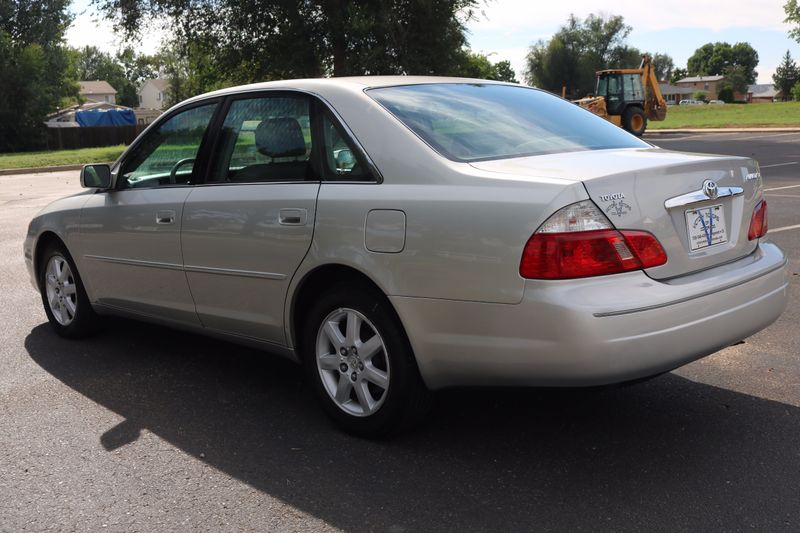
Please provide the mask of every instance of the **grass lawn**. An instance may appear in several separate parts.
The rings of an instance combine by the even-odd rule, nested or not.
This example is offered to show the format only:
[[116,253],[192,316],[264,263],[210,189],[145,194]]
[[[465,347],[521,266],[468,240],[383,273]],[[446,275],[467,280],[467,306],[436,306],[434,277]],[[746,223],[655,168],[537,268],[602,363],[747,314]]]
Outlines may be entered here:
[[32,168],[40,167],[109,162],[116,160],[126,147],[125,145],[117,145],[117,146],[43,152],[28,152],[0,154],[0,169]]
[[669,106],[666,119],[660,122],[656,121],[648,121],[648,129],[695,128],[754,127],[763,127],[800,126],[800,102],[776,102],[774,103],[752,104],[698,105],[690,106]]

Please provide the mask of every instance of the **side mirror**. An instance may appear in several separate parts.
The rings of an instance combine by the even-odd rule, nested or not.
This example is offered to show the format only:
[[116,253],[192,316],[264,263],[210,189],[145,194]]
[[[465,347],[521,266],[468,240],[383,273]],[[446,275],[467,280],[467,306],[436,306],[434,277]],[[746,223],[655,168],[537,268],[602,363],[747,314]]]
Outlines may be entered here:
[[356,162],[355,158],[351,150],[347,149],[341,149],[335,154],[335,158],[337,170],[338,173],[345,173],[351,171],[354,166],[355,166]]
[[105,164],[90,164],[83,167],[80,174],[81,187],[87,188],[110,189],[112,180],[111,177],[111,170],[109,165]]

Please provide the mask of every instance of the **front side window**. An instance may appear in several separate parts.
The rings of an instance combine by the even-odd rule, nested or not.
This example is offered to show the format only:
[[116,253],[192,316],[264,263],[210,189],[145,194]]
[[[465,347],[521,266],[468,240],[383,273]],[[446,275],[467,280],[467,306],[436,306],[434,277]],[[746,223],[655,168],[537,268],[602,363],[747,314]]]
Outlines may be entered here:
[[[466,162],[576,151],[621,148],[638,148],[650,146],[607,121],[573,104],[542,91],[527,87],[493,84],[442,83],[386,87],[370,89],[367,93],[443,156],[456,161]],[[608,92],[613,92],[610,78]]]
[[119,188],[155,187],[185,184],[190,183],[197,154],[217,104],[213,103],[192,108],[178,113],[159,125],[157,129],[150,131],[127,157],[123,164]]
[[312,143],[309,99],[302,95],[293,96],[267,96],[233,101],[226,116],[216,151],[215,165],[210,178],[211,182],[249,182],[302,181],[319,179],[311,164]]

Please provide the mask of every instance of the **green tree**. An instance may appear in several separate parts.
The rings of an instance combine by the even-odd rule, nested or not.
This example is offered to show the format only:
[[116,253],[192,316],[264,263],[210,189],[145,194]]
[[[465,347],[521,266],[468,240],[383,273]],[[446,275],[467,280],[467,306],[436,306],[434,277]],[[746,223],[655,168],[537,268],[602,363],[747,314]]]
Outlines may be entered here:
[[730,87],[734,91],[740,93],[746,93],[748,84],[753,82],[751,82],[745,67],[741,66],[729,66],[723,70],[722,74],[724,75],[724,84]]
[[707,98],[707,93],[704,91],[696,91],[693,95],[693,99],[703,102],[706,102]]
[[672,84],[676,83],[676,82],[689,76],[687,69],[679,68],[674,68],[671,73],[669,80]]
[[737,43],[732,46],[724,41],[715,43],[708,43],[698,48],[688,60],[687,67],[690,76],[701,76],[722,75],[731,67],[741,67],[746,76],[746,83],[755,83],[757,76],[755,69],[758,64],[758,54],[749,43]]
[[221,76],[219,72],[215,69],[213,59],[202,51],[208,46],[197,41],[189,42],[179,39],[172,39],[163,46],[158,55],[161,65],[160,69],[161,75],[169,81],[169,87],[166,95],[165,108],[174,105],[188,98],[204,92],[234,85],[236,82]]
[[583,21],[571,14],[565,25],[548,41],[540,40],[530,48],[526,60],[526,79],[529,83],[553,92],[560,93],[563,85],[571,97],[583,96],[595,90],[595,71],[608,68],[637,68],[641,60],[639,50],[624,43],[632,28],[626,25],[622,16],[605,16],[592,14]]
[[277,0],[95,0],[96,5],[129,37],[135,37],[145,20],[164,20],[174,36],[172,48],[191,55],[171,64],[173,74],[189,75],[178,93],[188,90],[205,90],[221,84],[242,83],[284,78],[376,74],[450,74],[459,67],[462,50],[466,43],[464,24],[471,18],[479,0],[305,0],[301,2]]
[[729,86],[722,86],[718,92],[717,97],[720,101],[721,100],[726,103],[732,103],[734,100],[734,93],[733,89]]
[[494,70],[493,77],[489,79],[514,83],[519,83],[516,77],[516,72],[511,66],[510,61],[505,60],[494,63]]
[[780,65],[777,67],[773,77],[773,82],[776,89],[781,92],[782,101],[786,101],[792,99],[792,89],[800,79],[800,71],[791,56],[789,51],[787,50]]
[[0,0],[0,105],[0,152],[34,149],[43,147],[45,140],[45,129],[43,123],[47,115],[55,111],[64,99],[76,96],[78,88],[71,74],[69,55],[63,45],[63,36],[70,22],[68,10],[69,0]]
[[792,94],[795,101],[800,101],[800,82],[799,82],[795,84],[795,85],[792,89]]
[[789,35],[800,43],[800,3],[796,0],[788,0],[784,6],[784,11],[787,16],[784,22],[796,25],[795,27],[789,30]]
[[80,81],[107,81],[117,92],[116,101],[118,105],[133,107],[139,104],[135,86],[127,79],[125,71],[121,64],[111,55],[93,46],[87,46],[76,51],[76,71]]
[[157,54],[153,55],[137,54],[132,47],[125,47],[117,53],[116,60],[122,67],[124,71],[126,79],[138,88],[145,80],[157,78],[163,65],[163,58]]
[[515,77],[515,73],[509,61],[501,61],[494,64],[489,60],[489,56],[485,54],[473,52],[470,50],[464,49],[459,69],[452,73],[458,76],[518,83]]
[[653,68],[658,81],[670,80],[674,67],[673,59],[667,54],[657,52],[651,55]]

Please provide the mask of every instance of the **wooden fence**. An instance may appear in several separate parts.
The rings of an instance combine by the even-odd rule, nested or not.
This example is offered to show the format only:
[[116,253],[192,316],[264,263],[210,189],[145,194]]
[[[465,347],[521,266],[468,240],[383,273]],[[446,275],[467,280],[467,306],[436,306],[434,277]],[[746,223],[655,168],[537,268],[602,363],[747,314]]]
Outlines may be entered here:
[[139,125],[60,128],[47,128],[47,146],[49,150],[56,150],[111,146],[122,144],[130,144],[147,125]]

